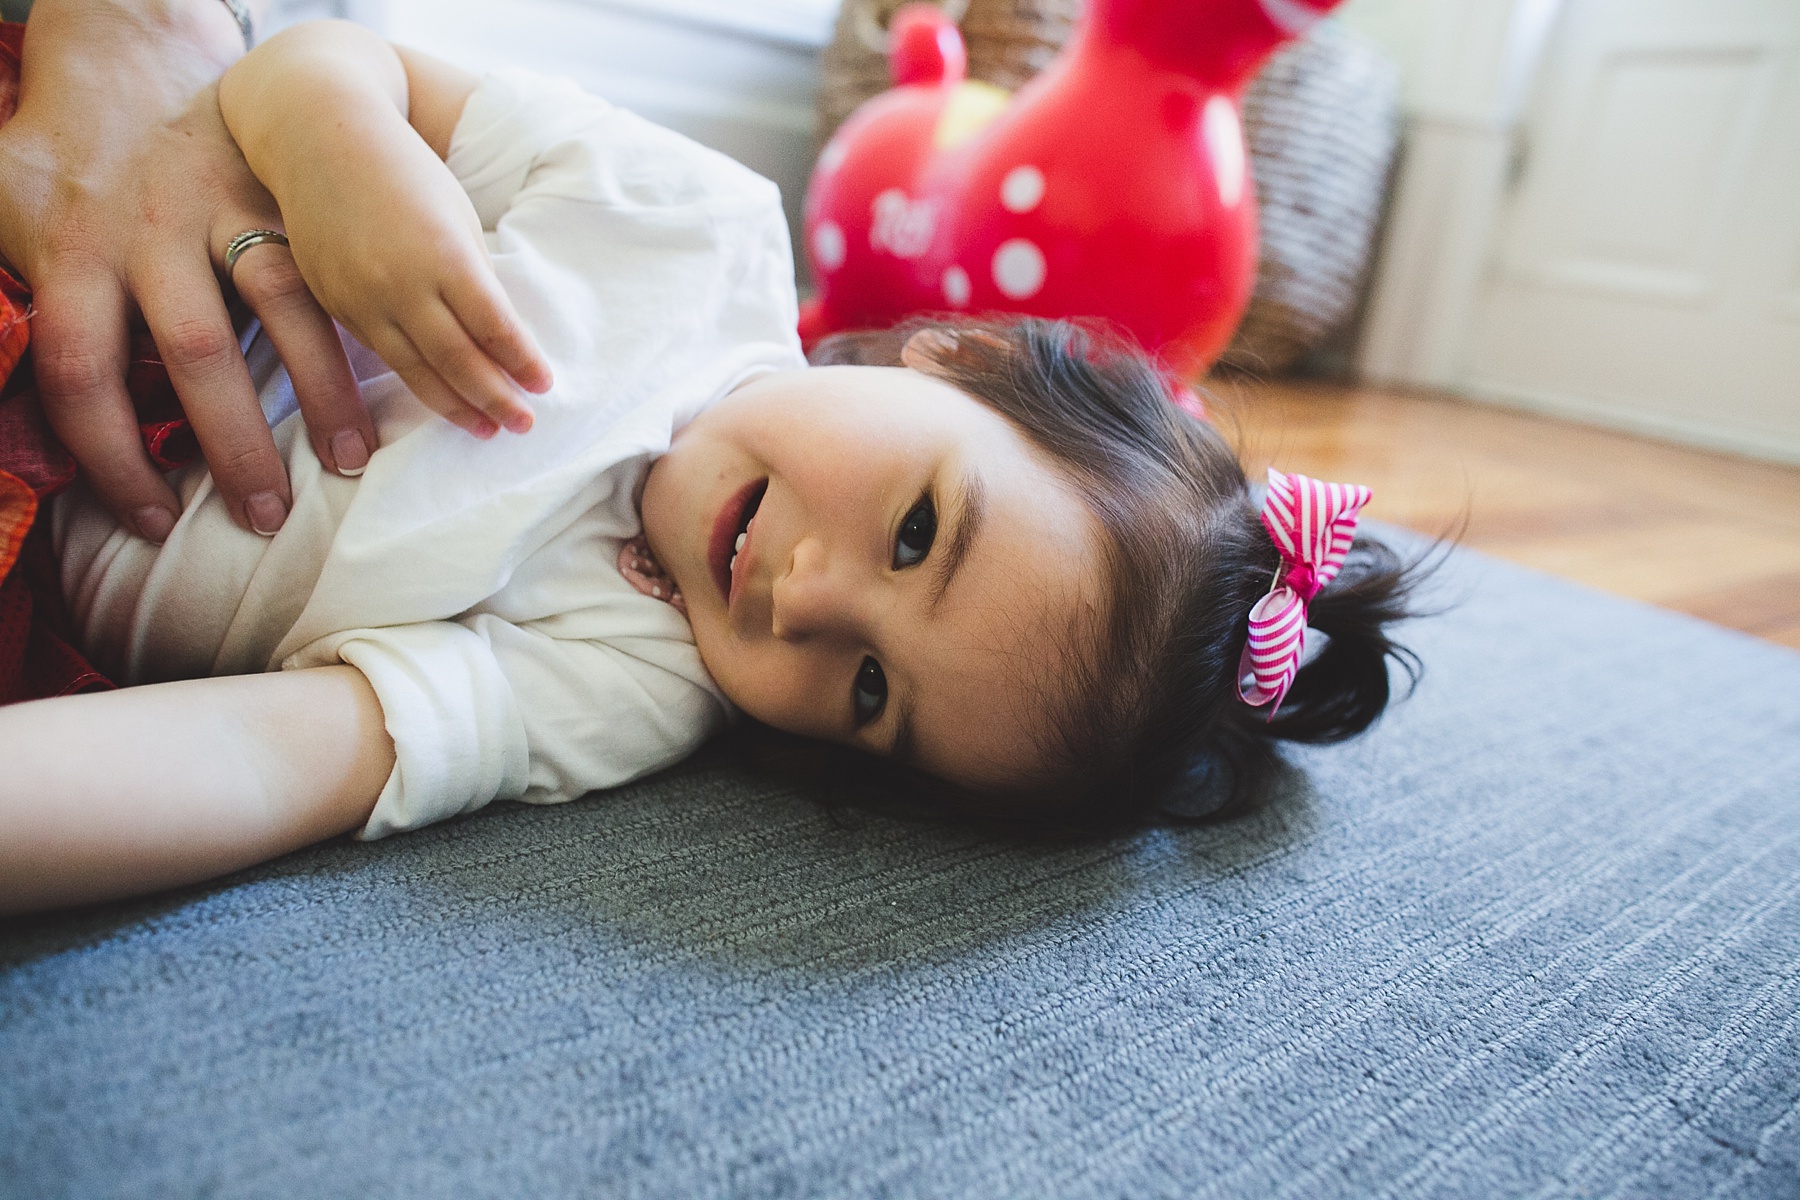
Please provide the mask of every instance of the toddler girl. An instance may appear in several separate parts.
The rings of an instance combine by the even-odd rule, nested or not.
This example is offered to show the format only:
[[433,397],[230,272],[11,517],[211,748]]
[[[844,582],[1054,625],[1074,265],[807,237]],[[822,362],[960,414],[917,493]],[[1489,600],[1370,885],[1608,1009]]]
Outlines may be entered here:
[[[58,499],[53,522],[66,596],[86,652],[129,689],[0,709],[0,910],[119,896],[213,876],[352,829],[371,839],[508,799],[557,803],[670,765],[724,725],[733,707],[775,729],[876,755],[942,781],[937,802],[966,816],[1099,830],[1143,819],[1196,767],[1221,766],[1233,797],[1253,795],[1273,737],[1334,741],[1366,728],[1388,701],[1386,623],[1403,615],[1407,576],[1385,547],[1349,536],[1367,491],[1277,476],[1262,512],[1218,434],[1168,404],[1169,384],[1139,356],[1071,325],[1028,320],[932,322],[825,342],[809,367],[800,353],[788,244],[775,188],[735,164],[563,84],[507,73],[483,80],[330,22],[272,38],[227,73],[218,96],[228,127],[282,211],[297,265],[320,301],[359,341],[352,360],[381,443],[357,478],[328,473],[293,413],[291,390],[266,346],[250,353],[293,484],[293,510],[271,538],[238,529],[198,464],[173,476],[185,512],[160,548],[125,531],[79,489]],[[1296,676],[1307,614],[1330,641]],[[231,254],[283,253],[275,236],[246,231]]]

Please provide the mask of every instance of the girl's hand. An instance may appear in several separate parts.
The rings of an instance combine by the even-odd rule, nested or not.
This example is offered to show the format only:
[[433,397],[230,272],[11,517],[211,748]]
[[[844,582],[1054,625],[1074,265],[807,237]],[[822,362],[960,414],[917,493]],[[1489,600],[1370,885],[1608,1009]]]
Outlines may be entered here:
[[302,178],[282,202],[295,263],[324,308],[395,370],[424,404],[478,437],[490,437],[500,428],[521,434],[530,428],[533,415],[523,392],[541,392],[550,385],[550,371],[492,271],[476,214],[458,182],[420,139],[413,137],[381,162],[345,161]]
[[[322,306],[392,367],[425,405],[479,437],[529,430],[533,418],[525,393],[548,390],[550,368],[495,277],[473,206],[426,136],[440,131],[411,128],[402,113],[458,113],[475,79],[444,68],[410,75],[393,49],[364,29],[335,22],[296,28],[265,43],[226,74],[219,93],[225,118],[254,169],[279,200],[295,264]],[[463,89],[446,103],[445,87]]]

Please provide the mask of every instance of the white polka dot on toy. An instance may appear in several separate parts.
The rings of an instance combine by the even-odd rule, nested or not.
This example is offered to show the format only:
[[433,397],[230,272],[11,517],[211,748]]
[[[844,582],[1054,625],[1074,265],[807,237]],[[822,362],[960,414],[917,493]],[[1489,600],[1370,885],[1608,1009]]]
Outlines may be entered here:
[[1215,95],[1207,101],[1203,114],[1203,135],[1211,154],[1220,203],[1227,208],[1235,207],[1243,197],[1248,173],[1243,136],[1235,107],[1225,96]]
[[847,148],[842,140],[833,138],[822,150],[817,161],[816,168],[819,173],[824,174],[834,171],[841,165],[847,154]]
[[1000,194],[1003,206],[1009,211],[1015,213],[1025,213],[1035,208],[1042,198],[1045,190],[1045,179],[1041,170],[1028,164],[1016,167],[1003,178]]
[[944,297],[954,307],[964,307],[971,297],[971,281],[966,271],[960,266],[952,265],[943,272],[941,283]]
[[1026,299],[1036,294],[1042,287],[1046,273],[1046,262],[1042,251],[1032,242],[1023,238],[1014,238],[1002,243],[996,250],[992,264],[993,277],[996,285],[1003,294],[1014,300]]
[[824,271],[834,271],[843,264],[846,252],[846,240],[842,229],[834,222],[827,220],[819,223],[813,231],[812,244],[815,262]]

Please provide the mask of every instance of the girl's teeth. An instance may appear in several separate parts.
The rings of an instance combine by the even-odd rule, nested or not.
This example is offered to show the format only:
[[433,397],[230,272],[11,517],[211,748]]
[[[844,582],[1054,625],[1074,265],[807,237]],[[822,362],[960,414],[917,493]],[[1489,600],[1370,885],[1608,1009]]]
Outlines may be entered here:
[[738,534],[734,546],[734,554],[741,551],[747,539],[747,532]]

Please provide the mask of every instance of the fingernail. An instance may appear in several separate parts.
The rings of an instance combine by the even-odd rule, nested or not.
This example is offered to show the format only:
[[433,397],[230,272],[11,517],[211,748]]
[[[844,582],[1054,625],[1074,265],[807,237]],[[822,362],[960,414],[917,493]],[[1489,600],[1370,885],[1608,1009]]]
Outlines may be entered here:
[[518,411],[508,417],[504,427],[510,432],[516,434],[524,434],[532,428],[534,421],[533,414],[529,411]]
[[499,427],[492,421],[484,417],[478,419],[470,428],[470,432],[479,439],[485,440],[490,439],[497,434]]
[[252,529],[264,536],[273,536],[280,530],[287,516],[286,504],[273,492],[259,492],[246,499],[246,510]]
[[333,436],[330,445],[337,470],[341,475],[355,477],[363,473],[369,459],[370,452],[360,433],[354,430],[342,430]]
[[157,544],[163,543],[171,533],[175,523],[174,514],[164,507],[156,505],[147,505],[136,510],[134,517],[141,536]]

